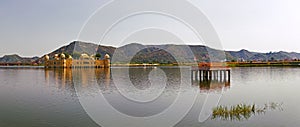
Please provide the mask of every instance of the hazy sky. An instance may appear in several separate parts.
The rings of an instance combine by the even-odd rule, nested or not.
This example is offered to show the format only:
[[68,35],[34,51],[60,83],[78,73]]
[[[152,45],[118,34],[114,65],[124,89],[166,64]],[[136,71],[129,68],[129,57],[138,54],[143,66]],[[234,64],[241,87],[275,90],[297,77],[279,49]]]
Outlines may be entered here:
[[[267,52],[272,51],[293,51],[300,52],[300,0],[196,0],[196,4],[209,19],[219,36],[225,50],[236,50],[245,49],[253,51]],[[83,24],[94,11],[109,0],[0,0],[0,40],[1,44],[0,49],[0,56],[7,54],[19,54],[22,56],[40,56],[50,52],[59,47],[67,44],[76,39],[79,32]],[[169,4],[177,4],[170,1]],[[124,7],[129,6],[124,3]],[[179,9],[185,10],[185,7]]]

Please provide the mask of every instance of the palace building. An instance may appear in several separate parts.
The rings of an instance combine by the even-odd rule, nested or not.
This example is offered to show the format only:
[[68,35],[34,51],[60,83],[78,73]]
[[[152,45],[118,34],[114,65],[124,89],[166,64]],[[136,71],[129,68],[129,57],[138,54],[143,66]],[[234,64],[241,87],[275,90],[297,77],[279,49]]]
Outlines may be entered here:
[[80,59],[73,59],[71,55],[68,56],[68,59],[65,54],[61,53],[63,54],[55,54],[54,57],[50,58],[49,55],[46,55],[45,58],[45,68],[109,68],[110,66],[110,57],[107,53],[104,57],[105,58],[101,60],[97,58],[94,56],[90,56],[87,54],[80,54],[82,55],[78,58]]

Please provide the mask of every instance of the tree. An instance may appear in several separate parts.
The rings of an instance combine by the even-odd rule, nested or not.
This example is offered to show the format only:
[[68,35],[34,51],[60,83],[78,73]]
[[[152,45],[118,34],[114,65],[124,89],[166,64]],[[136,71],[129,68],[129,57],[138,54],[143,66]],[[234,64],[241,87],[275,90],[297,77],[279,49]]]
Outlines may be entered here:
[[98,53],[95,55],[96,59],[100,59],[101,58],[101,54]]
[[73,58],[78,59],[80,58],[81,54],[77,52],[74,52],[73,54]]
[[70,54],[66,53],[64,53],[66,58],[69,58],[70,56]]

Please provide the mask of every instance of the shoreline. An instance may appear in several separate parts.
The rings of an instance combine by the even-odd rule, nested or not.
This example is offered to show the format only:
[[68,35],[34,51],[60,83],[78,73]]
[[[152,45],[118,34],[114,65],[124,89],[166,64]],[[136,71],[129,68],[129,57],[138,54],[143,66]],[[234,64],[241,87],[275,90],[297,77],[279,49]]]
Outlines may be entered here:
[[[282,61],[278,62],[226,62],[226,65],[229,67],[300,67],[300,61]],[[178,64],[177,63],[171,64],[152,64],[147,63],[143,64],[111,64],[111,67],[150,67],[167,66],[198,66],[194,63],[190,63]],[[0,68],[44,68],[44,65],[42,64],[40,65],[0,65]]]
[[283,61],[279,62],[227,62],[227,66],[232,67],[300,67],[300,61]]

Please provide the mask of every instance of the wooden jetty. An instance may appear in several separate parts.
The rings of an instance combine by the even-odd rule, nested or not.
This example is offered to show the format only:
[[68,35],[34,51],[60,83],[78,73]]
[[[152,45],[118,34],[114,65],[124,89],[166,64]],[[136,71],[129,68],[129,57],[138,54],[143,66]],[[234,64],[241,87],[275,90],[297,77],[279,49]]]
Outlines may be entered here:
[[223,64],[224,63],[199,63],[198,66],[193,66],[191,69],[191,77],[192,85],[194,85],[199,86],[200,90],[200,93],[215,92],[222,92],[224,88],[227,89],[230,87],[230,73],[231,69]]

